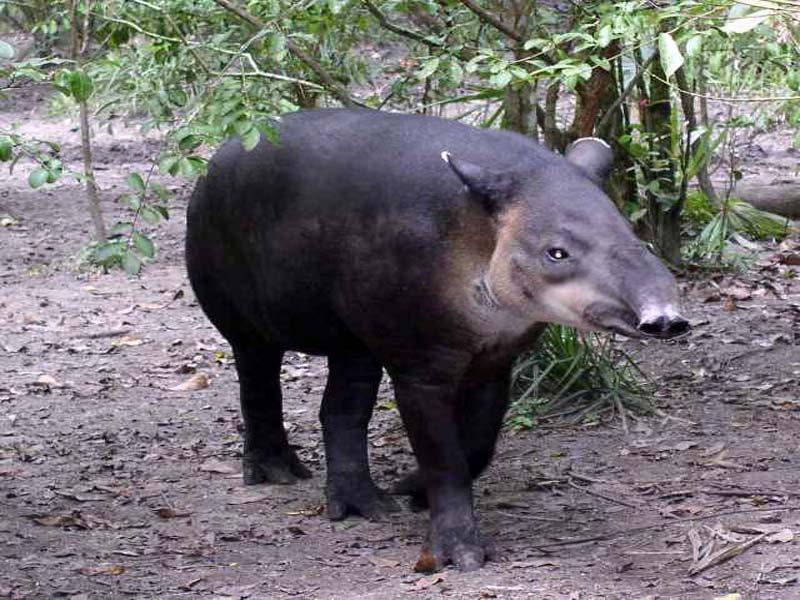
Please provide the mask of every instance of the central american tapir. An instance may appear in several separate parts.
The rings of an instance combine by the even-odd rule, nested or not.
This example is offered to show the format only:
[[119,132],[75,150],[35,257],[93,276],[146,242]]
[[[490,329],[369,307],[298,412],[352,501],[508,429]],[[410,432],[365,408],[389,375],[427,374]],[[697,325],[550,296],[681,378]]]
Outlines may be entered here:
[[217,152],[195,190],[188,209],[187,255],[189,278],[201,306],[232,347],[238,372],[244,431],[243,475],[246,483],[288,483],[311,476],[289,445],[283,424],[280,373],[283,352],[293,350],[328,356],[329,373],[320,412],[327,462],[327,512],[332,520],[354,512],[373,519],[397,506],[373,481],[368,465],[367,428],[384,368],[392,379],[398,408],[419,466],[395,488],[427,502],[431,524],[417,569],[433,571],[452,561],[460,570],[478,569],[491,554],[492,546],[479,530],[473,510],[472,483],[490,461],[509,400],[510,368],[515,357],[530,346],[547,322],[632,336],[673,337],[690,328],[679,312],[677,285],[669,271],[642,245],[601,187],[613,159],[610,148],[597,139],[578,140],[562,158],[519,134],[477,128],[437,118],[361,110],[328,109],[297,112],[277,120],[278,144],[263,140],[249,152],[234,138]]

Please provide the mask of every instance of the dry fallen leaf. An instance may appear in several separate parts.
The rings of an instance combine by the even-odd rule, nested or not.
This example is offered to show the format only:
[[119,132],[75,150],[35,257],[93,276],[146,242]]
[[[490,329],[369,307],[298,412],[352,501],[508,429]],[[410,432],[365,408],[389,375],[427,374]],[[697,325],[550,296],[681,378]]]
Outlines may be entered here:
[[174,391],[197,391],[209,387],[210,383],[209,377],[204,373],[201,372],[194,375],[182,383],[168,389]]
[[427,577],[423,577],[415,582],[413,586],[414,590],[424,590],[429,588],[445,580],[445,574],[438,573]]
[[49,389],[59,389],[64,387],[64,384],[53,377],[49,375],[43,374],[36,380],[35,384]]
[[231,474],[236,473],[236,469],[215,458],[208,459],[199,467],[200,471],[222,474]]
[[400,562],[399,560],[392,559],[373,555],[368,557],[369,562],[373,564],[374,566],[384,568],[391,568],[399,566]]
[[725,442],[718,442],[713,444],[703,451],[702,456],[707,457],[711,457],[719,453],[725,449]]
[[118,347],[122,346],[131,347],[139,346],[144,343],[141,339],[126,335],[112,341],[112,346]]
[[40,525],[50,527],[59,527],[73,525],[77,522],[73,516],[57,515],[46,515],[44,516],[36,516],[32,517],[33,521]]
[[769,535],[765,538],[767,542],[776,543],[786,543],[794,541],[794,534],[792,530],[788,528],[785,528]]
[[125,567],[118,565],[103,565],[105,566],[87,567],[80,568],[80,573],[87,576],[106,575],[110,575],[117,576],[123,574],[125,571]]
[[159,507],[153,510],[159,517],[164,519],[179,518],[189,516],[193,513],[190,511],[180,511],[172,507],[165,506],[163,507]]

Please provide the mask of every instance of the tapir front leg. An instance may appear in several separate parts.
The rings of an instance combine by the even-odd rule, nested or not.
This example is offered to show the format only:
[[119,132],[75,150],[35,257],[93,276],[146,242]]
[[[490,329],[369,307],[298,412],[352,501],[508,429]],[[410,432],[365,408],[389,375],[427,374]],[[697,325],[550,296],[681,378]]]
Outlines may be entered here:
[[[488,373],[467,374],[458,395],[456,413],[461,446],[464,452],[472,479],[477,479],[491,461],[510,400],[511,365],[503,365]],[[423,510],[428,507],[424,484],[419,470],[408,474],[398,481],[393,490],[395,494],[411,496],[412,510]]]
[[467,458],[459,438],[457,418],[457,391],[463,370],[451,358],[439,364],[434,360],[415,362],[416,367],[393,373],[397,403],[419,465],[420,474],[425,487],[430,508],[430,523],[428,536],[415,570],[429,572],[438,570],[452,562],[460,571],[470,571],[480,568],[487,558],[487,544],[479,530],[474,514],[472,492],[472,478]]

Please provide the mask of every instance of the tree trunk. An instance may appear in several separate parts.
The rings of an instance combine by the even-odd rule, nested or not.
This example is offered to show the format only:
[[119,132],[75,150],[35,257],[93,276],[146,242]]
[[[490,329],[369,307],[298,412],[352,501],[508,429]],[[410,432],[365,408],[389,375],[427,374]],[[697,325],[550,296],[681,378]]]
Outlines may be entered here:
[[[574,119],[569,131],[569,143],[579,138],[594,136],[595,126],[600,116],[606,112],[613,102],[614,98],[614,86],[615,78],[613,73],[596,66],[593,70],[591,76],[588,81],[581,81],[576,88],[576,105]],[[611,44],[602,52],[605,58],[610,59],[620,51],[616,44]]]
[[526,84],[515,90],[511,85],[506,87],[503,103],[503,117],[501,123],[502,128],[520,133],[524,135],[535,136],[534,106],[532,100],[532,90],[530,85]]
[[[94,227],[94,237],[96,241],[101,242],[105,240],[107,236],[100,201],[99,193],[94,174],[88,103],[86,99],[79,99],[79,115],[81,139],[81,148],[84,167],[84,179],[89,213]],[[82,64],[82,55],[88,43],[88,20],[84,22],[82,31],[78,16],[78,6],[79,0],[72,0],[71,7],[71,24],[72,32],[71,55],[75,63],[76,69],[80,69]]]
[[657,194],[648,189],[647,193],[648,215],[648,236],[661,256],[672,265],[677,266],[681,264],[681,246],[680,233],[682,204],[675,176],[675,164],[671,146],[672,140],[671,124],[673,107],[671,100],[669,85],[661,80],[667,80],[659,59],[655,59],[651,67],[654,77],[650,77],[650,93],[645,110],[644,121],[647,132],[653,136],[653,149],[655,156],[647,162],[658,167],[649,169],[648,179],[657,178],[659,186]]

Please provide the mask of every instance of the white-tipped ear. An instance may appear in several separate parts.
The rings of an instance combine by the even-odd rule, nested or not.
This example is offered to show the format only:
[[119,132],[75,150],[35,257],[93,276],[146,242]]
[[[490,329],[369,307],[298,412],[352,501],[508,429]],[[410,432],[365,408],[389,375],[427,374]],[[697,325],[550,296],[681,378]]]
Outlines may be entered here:
[[481,198],[484,205],[490,212],[495,212],[501,209],[506,202],[510,199],[519,185],[513,172],[497,172],[463,160],[454,158],[446,151],[441,153],[441,158],[450,168],[470,192]]
[[601,139],[593,137],[587,137],[576,140],[568,149],[566,153],[566,159],[581,169],[598,185],[602,185],[610,173],[614,162],[613,152],[609,144]]

